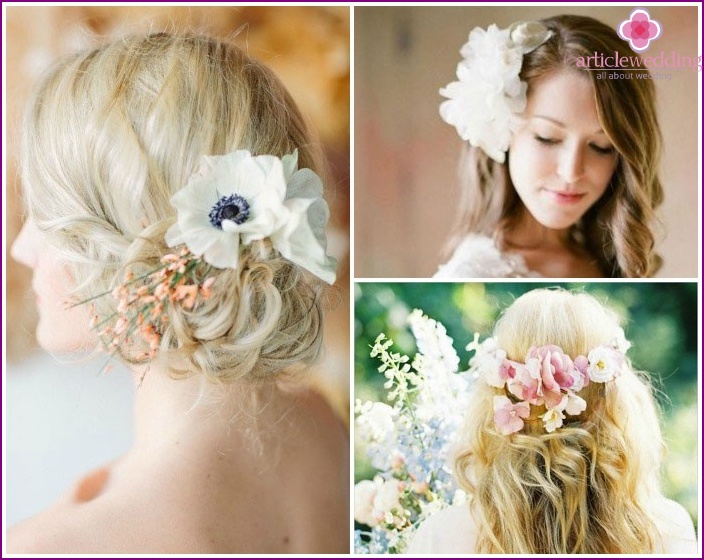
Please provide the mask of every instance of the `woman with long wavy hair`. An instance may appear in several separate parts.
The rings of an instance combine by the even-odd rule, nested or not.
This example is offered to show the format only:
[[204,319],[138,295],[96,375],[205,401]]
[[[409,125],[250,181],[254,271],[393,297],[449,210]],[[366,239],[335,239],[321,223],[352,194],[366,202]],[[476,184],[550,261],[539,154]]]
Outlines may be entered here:
[[465,430],[459,440],[455,462],[455,476],[469,495],[469,505],[452,506],[424,521],[414,536],[407,553],[586,554],[694,553],[697,546],[692,520],[681,505],[664,497],[660,490],[659,469],[664,448],[659,423],[659,414],[646,373],[634,371],[626,355],[629,345],[615,315],[590,295],[559,290],[538,289],[521,296],[508,308],[497,323],[492,338],[477,346],[471,368],[480,376],[469,404]]
[[29,105],[23,131],[23,179],[28,218],[11,252],[16,259],[31,268],[39,318],[36,337],[43,348],[51,352],[102,351],[128,365],[136,381],[134,442],[127,454],[83,477],[51,508],[10,528],[6,548],[16,554],[126,554],[343,553],[348,551],[348,440],[345,428],[326,401],[307,385],[300,374],[321,355],[327,285],[335,281],[336,260],[327,254],[325,228],[328,219],[319,146],[294,101],[272,71],[229,42],[201,35],[158,33],[130,36],[70,56],[54,64],[39,83]]
[[662,139],[658,122],[653,81],[642,77],[647,72],[636,52],[620,58],[625,67],[612,79],[604,79],[588,69],[590,56],[611,57],[629,47],[612,28],[590,17],[564,15],[533,22],[514,24],[510,29],[474,29],[462,51],[464,58],[458,67],[458,80],[440,91],[446,98],[439,112],[468,143],[460,165],[462,192],[449,260],[437,271],[436,278],[483,277],[652,277],[662,263],[654,248],[656,241],[656,210],[663,198],[659,172]]

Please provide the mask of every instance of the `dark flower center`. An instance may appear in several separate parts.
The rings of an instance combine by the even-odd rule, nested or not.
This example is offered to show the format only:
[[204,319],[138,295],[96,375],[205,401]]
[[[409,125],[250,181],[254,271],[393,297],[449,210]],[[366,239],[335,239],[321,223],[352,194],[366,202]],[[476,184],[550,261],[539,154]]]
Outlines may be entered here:
[[221,197],[211,210],[209,214],[209,219],[211,224],[218,229],[222,229],[222,221],[227,220],[232,221],[239,225],[243,223],[249,218],[250,212],[250,207],[247,201],[242,196],[235,194]]

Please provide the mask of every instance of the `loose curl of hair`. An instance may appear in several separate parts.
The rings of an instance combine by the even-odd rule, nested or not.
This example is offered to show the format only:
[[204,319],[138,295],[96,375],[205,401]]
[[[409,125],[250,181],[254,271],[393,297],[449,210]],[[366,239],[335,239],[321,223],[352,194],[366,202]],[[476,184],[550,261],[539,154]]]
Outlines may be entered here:
[[[502,435],[494,427],[492,401],[502,391],[479,382],[470,404],[465,433],[456,455],[455,471],[460,484],[469,492],[472,511],[479,524],[476,551],[481,553],[546,554],[653,553],[662,544],[659,531],[646,505],[652,497],[659,495],[659,469],[663,447],[656,405],[645,376],[630,369],[609,383],[591,383],[578,394],[587,401],[586,410],[579,416],[566,418],[564,426],[551,433],[545,433],[540,415],[545,412],[544,407],[531,406],[531,414],[521,431],[509,436]],[[531,345],[557,344],[570,356],[586,355],[590,348],[611,342],[619,326],[615,316],[589,295],[541,289],[532,291],[517,299],[497,323],[494,335],[510,359],[523,360]]]
[[[524,56],[520,78],[528,84],[528,96],[539,81],[554,72],[566,69],[587,78],[594,89],[598,117],[607,136],[618,154],[618,164],[605,193],[570,230],[570,239],[574,245],[582,247],[595,257],[603,273],[608,277],[651,277],[659,270],[662,260],[655,250],[655,210],[662,202],[663,194],[658,172],[661,156],[662,137],[657,118],[654,83],[648,79],[598,79],[595,73],[577,66],[577,62],[598,53],[611,56],[625,45],[613,29],[595,19],[584,16],[562,15],[540,20],[553,33],[552,37],[533,51]],[[467,233],[477,233],[493,237],[501,247],[505,244],[505,234],[515,226],[524,207],[509,177],[508,165],[495,162],[478,148],[467,147],[460,163],[462,188],[460,212],[451,244],[457,245]],[[644,73],[649,71],[642,66],[632,65],[631,60],[640,56],[630,52],[625,68],[636,68]]]
[[[322,174],[320,151],[293,100],[274,74],[231,43],[202,36],[159,34],[132,36],[68,57],[56,64],[38,84],[26,115],[23,140],[23,178],[28,212],[68,265],[76,282],[75,299],[85,299],[110,290],[121,282],[126,269],[138,275],[157,269],[162,256],[174,251],[165,245],[164,234],[176,217],[170,199],[196,169],[201,156],[226,154],[238,149],[281,157],[298,149],[299,165]],[[162,329],[159,358],[167,358],[172,372],[201,371],[209,378],[226,381],[270,377],[292,365],[312,362],[321,350],[323,283],[283,257],[265,239],[242,248],[238,270],[210,270],[216,279],[210,297],[192,311],[174,306],[168,310],[168,325]],[[95,301],[100,317],[111,317],[116,305],[105,296]],[[139,348],[124,344],[117,350],[127,362],[138,362]]]

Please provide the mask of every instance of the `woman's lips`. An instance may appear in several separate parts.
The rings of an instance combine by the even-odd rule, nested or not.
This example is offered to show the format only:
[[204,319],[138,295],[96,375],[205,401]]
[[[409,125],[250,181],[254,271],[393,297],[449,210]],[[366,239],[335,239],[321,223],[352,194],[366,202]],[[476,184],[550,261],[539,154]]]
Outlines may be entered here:
[[558,191],[554,190],[544,189],[544,191],[549,198],[553,201],[559,204],[568,205],[575,204],[581,201],[587,193],[580,193],[568,191]]

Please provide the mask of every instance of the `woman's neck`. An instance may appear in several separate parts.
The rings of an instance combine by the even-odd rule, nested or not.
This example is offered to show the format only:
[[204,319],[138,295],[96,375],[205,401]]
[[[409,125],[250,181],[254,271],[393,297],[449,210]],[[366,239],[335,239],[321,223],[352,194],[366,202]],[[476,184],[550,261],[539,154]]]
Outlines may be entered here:
[[529,212],[523,209],[522,214],[511,229],[506,232],[504,239],[504,249],[521,255],[529,269],[545,277],[596,278],[604,275],[597,259],[573,239],[569,228],[559,230],[548,228],[539,223]]
[[551,250],[558,249],[563,250],[569,248],[571,244],[570,233],[569,228],[561,229],[554,229],[546,227],[539,223],[527,210],[523,209],[519,218],[506,234],[505,238],[505,242],[509,248],[515,249],[536,250]]
[[277,383],[271,382],[256,384],[246,381],[218,384],[206,381],[201,374],[175,379],[162,370],[151,367],[138,383],[135,396],[135,438],[132,453],[136,455],[162,453],[187,452],[191,454],[204,453],[206,457],[214,450],[224,453],[233,448],[244,449],[271,437],[275,431],[271,428],[284,417],[292,405],[291,396],[281,389]]

